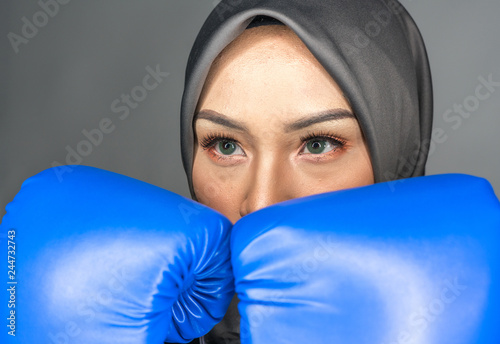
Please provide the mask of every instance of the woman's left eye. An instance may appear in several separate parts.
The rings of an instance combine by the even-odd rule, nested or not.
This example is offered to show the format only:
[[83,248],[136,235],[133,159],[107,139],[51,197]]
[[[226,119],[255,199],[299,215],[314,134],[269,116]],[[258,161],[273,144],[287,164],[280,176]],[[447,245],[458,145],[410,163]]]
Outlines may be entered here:
[[301,150],[301,154],[310,154],[317,155],[327,153],[338,149],[343,147],[344,143],[338,140],[331,138],[319,137],[306,140],[303,149]]

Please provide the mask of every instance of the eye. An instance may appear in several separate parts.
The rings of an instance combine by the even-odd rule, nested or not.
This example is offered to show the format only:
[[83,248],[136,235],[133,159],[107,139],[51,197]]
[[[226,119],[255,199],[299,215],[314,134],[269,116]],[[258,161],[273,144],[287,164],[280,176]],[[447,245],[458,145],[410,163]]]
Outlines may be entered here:
[[205,150],[209,153],[211,157],[218,160],[228,158],[235,156],[246,156],[238,141],[233,138],[221,133],[217,133],[215,134],[210,134],[202,138],[199,142],[201,146]]
[[315,134],[313,133],[301,139],[304,144],[300,154],[306,154],[319,155],[327,153],[336,151],[345,147],[346,143],[345,140],[325,134]]
[[242,150],[236,142],[231,140],[223,139],[224,140],[220,140],[216,141],[214,147],[217,153],[224,155],[233,155],[235,152],[235,155],[242,155],[244,154]]
[[328,141],[323,139],[316,139],[308,141],[307,141],[305,146],[304,153],[319,154],[325,153],[330,151],[335,148],[334,147],[331,142]]

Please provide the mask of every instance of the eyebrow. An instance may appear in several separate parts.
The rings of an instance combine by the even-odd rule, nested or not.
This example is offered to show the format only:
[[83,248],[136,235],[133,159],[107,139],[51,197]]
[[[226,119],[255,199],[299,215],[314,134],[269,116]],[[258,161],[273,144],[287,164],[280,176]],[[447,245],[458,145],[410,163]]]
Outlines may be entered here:
[[337,108],[339,109],[335,109],[327,110],[308,115],[307,117],[288,124],[285,127],[285,132],[289,132],[299,130],[310,126],[316,124],[328,121],[345,119],[348,118],[356,118],[354,114],[350,111],[345,109]]
[[[320,123],[328,121],[345,119],[346,118],[355,118],[354,114],[348,110],[339,108],[319,112],[308,115],[304,118],[285,125],[285,132],[296,131]],[[248,128],[241,122],[231,119],[224,115],[213,110],[200,110],[194,117],[193,122],[199,119],[205,119],[217,124],[225,126],[229,128],[241,131],[248,132]]]
[[249,131],[245,125],[238,121],[231,119],[224,115],[213,110],[202,110],[194,115],[193,123],[198,119],[205,119],[217,124],[218,124],[234,129],[247,132]]

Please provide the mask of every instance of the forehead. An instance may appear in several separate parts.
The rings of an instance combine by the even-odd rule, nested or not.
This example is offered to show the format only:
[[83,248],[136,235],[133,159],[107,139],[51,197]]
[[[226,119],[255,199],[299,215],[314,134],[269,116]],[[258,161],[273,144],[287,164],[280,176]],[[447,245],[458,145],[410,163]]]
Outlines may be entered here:
[[280,25],[268,25],[246,30],[220,53],[213,63],[203,89],[197,109],[210,108],[223,113],[227,111],[234,115],[251,113],[256,110],[265,108],[267,112],[292,114],[309,113],[334,107],[349,108],[348,104],[338,86],[334,80],[312,54],[296,34],[286,26]]
[[249,58],[258,60],[262,60],[271,55],[278,54],[283,58],[294,60],[314,58],[311,53],[300,39],[291,29],[284,25],[266,25],[245,30],[222,51],[215,60],[213,65],[220,63],[227,63],[231,61],[238,61],[244,58]]

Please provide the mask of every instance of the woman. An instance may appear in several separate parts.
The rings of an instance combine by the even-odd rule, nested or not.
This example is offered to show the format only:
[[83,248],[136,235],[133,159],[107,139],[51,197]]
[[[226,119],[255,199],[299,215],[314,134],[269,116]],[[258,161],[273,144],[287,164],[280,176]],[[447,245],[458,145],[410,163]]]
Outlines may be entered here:
[[[432,86],[426,51],[417,27],[399,2],[392,0],[267,1],[221,1],[209,16],[196,39],[188,61],[181,113],[183,162],[193,198],[221,212],[234,223],[246,214],[280,201],[330,191],[423,175],[430,139],[432,120]],[[224,319],[200,342],[209,343],[239,343],[239,316],[235,297]]]

